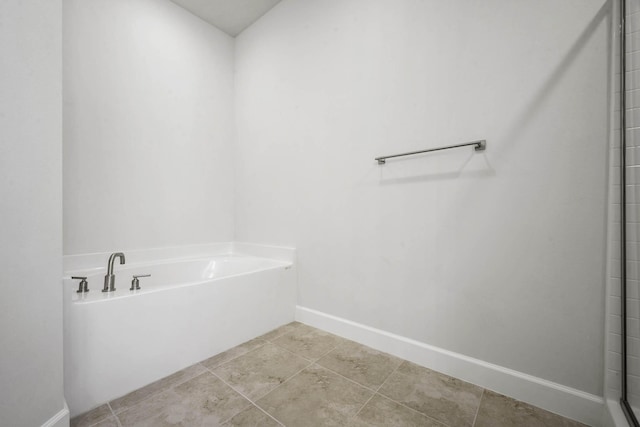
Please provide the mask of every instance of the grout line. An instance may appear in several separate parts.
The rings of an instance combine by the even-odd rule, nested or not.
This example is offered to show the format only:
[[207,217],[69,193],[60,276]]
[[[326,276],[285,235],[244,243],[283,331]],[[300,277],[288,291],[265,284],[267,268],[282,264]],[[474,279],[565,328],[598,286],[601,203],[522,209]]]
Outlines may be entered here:
[[[116,415],[113,411],[108,401],[107,403],[99,405],[99,406],[91,410],[85,412],[74,417],[72,418],[74,419],[78,417],[83,416],[102,406],[106,404],[108,406],[109,410],[111,413],[111,415],[107,415],[106,417],[99,419],[93,423],[86,427],[93,427],[102,422],[112,417],[112,416],[116,418],[117,419]],[[117,422],[119,423],[119,419]]]
[[[313,363],[316,363],[326,356],[331,353],[337,349],[341,346],[346,344],[346,341],[344,342],[342,342],[336,345],[328,351],[319,356],[318,358],[313,361]],[[340,337],[338,337],[341,340],[345,340],[347,339]],[[336,335],[333,336],[335,336],[337,337]]]
[[[274,342],[270,342],[279,348],[284,350],[294,355],[303,359],[311,362],[312,364],[315,363],[345,343],[341,343],[336,345],[329,350],[322,354],[317,358],[313,359],[306,357],[296,353],[281,345]],[[339,337],[337,335],[333,335],[335,336],[342,340],[346,340],[345,338]]]
[[329,368],[314,362],[314,364],[323,369],[327,370],[336,375],[358,386],[366,389],[366,390],[371,392],[375,394],[376,390],[372,388],[365,385],[359,383]]
[[[382,397],[387,399],[401,406],[414,412],[422,415],[445,426],[449,426],[446,423],[433,417],[430,415],[417,410],[403,403],[396,400],[385,394],[380,392],[380,390],[382,387],[391,376],[394,373],[399,369],[401,365],[408,361],[402,358],[403,363],[396,368],[396,369],[378,389],[375,393]],[[445,374],[439,373],[445,375],[451,378],[455,378],[456,377],[451,377]],[[436,370],[432,372],[437,372]],[[484,388],[483,391],[484,393]]]
[[[263,343],[258,346],[238,355],[215,366],[211,369],[215,369],[250,353],[262,347],[268,343],[270,343],[269,341],[261,339]],[[239,345],[231,348],[223,352],[214,355],[197,363],[206,369],[210,369],[202,363],[210,359],[233,349],[248,342],[258,339],[259,338],[255,338]]]
[[[263,409],[258,406],[255,402],[276,390],[288,382],[297,375],[314,364],[323,357],[337,348],[340,344],[334,346],[315,360],[304,357],[272,341],[268,340],[262,339],[266,343],[259,347],[241,355],[242,356],[246,355],[262,347],[267,343],[287,352],[296,357],[297,357],[309,363],[304,367],[287,378],[281,383],[271,390],[267,391],[266,393],[255,398],[255,401],[250,399],[232,385],[227,382],[206,366],[202,365],[205,369],[221,380],[235,391],[244,397],[261,410],[266,413]],[[289,334],[295,332],[295,329],[285,333],[277,337],[273,338],[274,340]],[[315,330],[319,330],[319,329],[311,327]],[[267,413],[272,419],[272,416]],[[215,367],[222,366],[222,364]]]
[[357,417],[360,413],[367,405],[373,398],[377,393],[374,392],[364,403],[353,416],[349,417],[349,419],[353,419]]
[[[391,376],[399,369],[401,365],[408,361],[405,359],[397,358],[402,361],[394,370],[383,382],[376,390],[372,389],[346,377],[339,373],[331,369],[318,364],[319,359],[314,363],[320,367],[327,370],[353,383],[370,391],[374,391],[372,395],[358,411],[357,413],[347,419],[352,419],[357,416],[370,400],[377,394],[384,398],[393,402],[411,411],[421,415],[440,424],[445,427],[449,427],[447,424],[430,416],[393,399],[379,392],[379,391]],[[339,347],[339,345],[321,357],[322,357]],[[339,337],[347,341],[352,341],[345,338]]]
[[279,349],[283,350],[291,354],[292,355],[302,359],[310,363],[311,364],[315,363],[315,360],[302,356],[278,344],[274,343],[269,343],[275,346]]
[[[294,326],[291,330],[284,332],[280,335],[274,337],[270,339],[260,338],[260,337],[268,334],[276,330],[284,327],[290,325],[290,324],[295,322],[295,321],[288,324],[282,326],[272,331],[270,331],[258,337],[255,337],[261,339],[267,342],[273,343],[275,344],[273,341],[293,332],[300,327],[298,326],[300,325]],[[296,322],[303,326],[304,324],[300,322]],[[309,325],[304,325],[307,326]]]
[[[235,388],[229,383],[212,371],[210,369],[206,368],[210,373],[221,381],[226,385],[239,394],[249,402],[255,407],[261,411],[280,425],[284,426],[284,424],[282,423],[260,407],[251,399],[243,393]],[[236,416],[236,414],[229,418],[229,420]],[[223,423],[227,421],[226,419]]]
[[440,423],[445,424],[440,421],[435,419],[428,415],[414,409],[400,402],[398,402],[385,395],[379,392],[386,383],[391,376],[397,372],[402,365],[406,362],[408,362],[404,359],[400,359],[403,361],[396,368],[383,382],[377,389],[375,394],[377,394],[392,401],[393,402],[400,404],[400,405],[413,411],[421,414]]
[[378,395],[382,398],[390,401],[401,406],[406,409],[410,410],[410,411],[420,415],[429,419],[435,422],[444,427],[453,427],[455,426],[451,426],[443,421],[437,419],[428,414],[419,411],[393,399],[381,393],[375,393]]
[[[294,352],[275,343],[272,344],[298,357],[310,362],[310,363],[298,371],[271,390],[257,398],[254,400],[258,400],[273,392],[284,385],[303,371],[314,365],[326,370],[344,379],[368,390],[373,392],[369,400],[375,395],[375,390],[358,383],[330,369],[318,364],[317,362],[324,357],[338,348],[342,345],[346,344],[347,340],[341,337],[338,338],[343,339],[346,341],[336,345],[324,353],[314,360],[312,360],[295,353]],[[249,400],[257,407],[262,410],[262,409],[250,399],[246,398]],[[275,420],[279,422],[278,420],[271,416]],[[228,385],[235,390],[230,384]],[[263,410],[263,412],[267,412]]]
[[395,403],[411,411],[421,415],[442,425],[442,426],[451,427],[446,423],[442,421],[432,417],[431,415],[421,412],[401,402],[399,402],[382,393],[375,393],[382,397]]
[[[362,406],[354,416],[348,418],[351,419],[358,415],[370,400],[377,394],[409,410],[441,424],[446,427],[448,425],[428,415],[414,409],[406,405],[378,392],[387,381],[400,367],[407,360],[398,358],[403,361],[390,373],[380,386],[375,389],[369,387],[361,384],[331,369],[316,363],[321,359],[328,354],[335,350],[346,342],[337,345],[314,361],[288,378],[275,388],[256,399],[258,400],[273,392],[288,382],[304,370],[314,365],[327,370],[340,377],[352,383],[369,391],[373,392],[370,398]],[[306,360],[310,360],[274,343],[273,344],[296,356],[301,357]],[[340,337],[339,338],[349,341],[348,339]]]
[[123,413],[154,397],[162,393],[172,389],[189,381],[205,373],[206,372],[201,372],[187,377],[186,379],[162,388],[146,396],[142,399],[134,404],[130,406],[126,406],[116,413],[111,407],[111,402],[112,402],[126,396],[165,378],[174,374],[190,368],[196,365],[199,365],[206,370],[207,368],[201,365],[200,362],[198,362],[185,368],[177,371],[167,376],[160,379],[128,393],[115,399],[113,399],[107,403],[115,416],[118,417],[118,415]]
[[[310,363],[289,377],[287,378],[281,383],[271,390],[255,398],[256,401],[261,399],[269,394],[273,392],[287,383],[293,378],[299,374],[306,369],[312,366],[315,362],[310,362]],[[307,361],[309,360],[305,359],[303,359]]]
[[110,404],[110,402],[107,402],[107,404],[112,414],[116,421],[116,425],[117,423],[118,427],[122,427],[122,425],[119,419],[119,418],[113,409]]
[[402,361],[385,379],[380,386],[376,389],[376,393],[384,386],[389,378],[398,371],[401,365],[404,364],[405,360],[403,359],[401,359]]
[[472,423],[472,427],[475,426],[476,421],[478,416],[480,407],[482,403],[482,398],[483,400],[486,389],[483,388],[483,389],[475,415]]
[[[280,349],[284,350],[295,356],[300,358],[310,363],[286,379],[281,383],[271,390],[260,396],[255,398],[256,401],[260,399],[273,392],[288,382],[303,371],[314,365],[319,360],[323,357],[335,350],[339,345],[335,346],[328,351],[322,354],[319,358],[315,360],[311,360],[305,357],[299,355],[290,350],[279,345],[275,343],[271,343]],[[234,387],[230,385],[232,388]]]
[[401,362],[385,379],[377,388],[372,395],[360,408],[351,418],[356,418],[359,414],[373,398],[383,386],[387,381],[399,368],[404,362]]

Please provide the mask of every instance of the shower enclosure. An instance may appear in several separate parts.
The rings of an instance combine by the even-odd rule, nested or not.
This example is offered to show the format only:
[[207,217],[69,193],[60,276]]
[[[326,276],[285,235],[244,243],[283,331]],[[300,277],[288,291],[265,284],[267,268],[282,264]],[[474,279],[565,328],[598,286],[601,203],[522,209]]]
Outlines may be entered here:
[[625,71],[617,74],[620,78],[617,93],[619,109],[618,131],[620,140],[619,157],[620,186],[619,190],[620,204],[620,240],[619,244],[620,286],[620,320],[621,363],[620,367],[621,391],[620,403],[630,425],[639,427],[640,409],[640,219],[640,44],[640,0],[621,0],[619,18],[619,70]]

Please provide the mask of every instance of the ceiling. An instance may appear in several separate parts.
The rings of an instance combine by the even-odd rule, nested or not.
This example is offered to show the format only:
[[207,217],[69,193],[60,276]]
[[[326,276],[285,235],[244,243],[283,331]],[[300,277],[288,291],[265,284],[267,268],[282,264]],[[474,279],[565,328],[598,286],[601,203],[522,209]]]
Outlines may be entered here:
[[237,35],[276,5],[281,0],[170,0],[179,5],[233,37]]

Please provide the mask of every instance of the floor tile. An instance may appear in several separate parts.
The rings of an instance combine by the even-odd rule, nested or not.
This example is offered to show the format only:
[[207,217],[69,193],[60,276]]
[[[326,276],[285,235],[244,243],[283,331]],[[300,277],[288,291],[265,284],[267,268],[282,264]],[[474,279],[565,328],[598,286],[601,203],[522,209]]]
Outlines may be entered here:
[[483,389],[479,387],[414,364],[405,361],[387,380],[381,388],[379,393],[446,424],[454,426],[472,426],[480,401]]
[[480,427],[491,427],[495,426],[508,427],[573,427],[584,426],[584,424],[568,419],[544,410],[499,394],[485,389],[478,413],[475,426]]
[[350,417],[354,416],[367,400],[372,396],[373,392],[358,385],[332,372],[317,365],[313,365],[299,373],[281,386],[257,401],[256,404],[287,426],[331,426],[344,425]]
[[277,338],[298,328],[305,325],[299,322],[292,322],[282,326],[263,335],[257,338],[267,341],[272,341]]
[[255,399],[269,392],[309,364],[309,362],[273,344],[269,343],[214,369],[213,372],[241,393],[251,399]]
[[267,427],[290,426],[347,426],[351,427],[400,426],[451,427],[466,426],[483,427],[586,427],[577,422],[400,359],[390,355],[297,322],[293,322],[146,386],[113,401],[72,419],[70,427],[191,426],[256,426]]
[[150,384],[134,391],[124,396],[110,402],[111,407],[116,415],[130,407],[135,405],[143,400],[174,386],[184,382],[201,374],[207,370],[202,366],[197,364],[186,368]]
[[348,341],[335,349],[320,359],[317,363],[365,386],[370,388],[377,389],[384,381],[403,361],[403,360],[360,344],[354,342]]
[[116,417],[112,416],[94,425],[93,427],[120,427],[120,426]]
[[213,369],[218,366],[246,353],[252,350],[265,344],[266,341],[259,339],[253,339],[214,356],[199,363],[209,369]]
[[224,424],[224,427],[278,427],[282,425],[256,407],[252,406],[236,415],[230,420]]
[[138,427],[191,426],[218,426],[252,405],[251,403],[209,372],[206,372],[177,386],[164,391],[119,414],[118,417],[123,427],[134,426]]
[[447,426],[424,415],[418,412],[405,407],[378,394],[376,394],[354,418],[349,421],[349,427],[442,427],[447,427]]
[[273,343],[312,361],[316,360],[341,344],[345,343],[347,340],[326,332],[304,325],[302,325],[274,340]]
[[88,427],[93,425],[113,415],[110,408],[107,404],[104,404],[92,410],[71,419],[70,423],[70,427]]

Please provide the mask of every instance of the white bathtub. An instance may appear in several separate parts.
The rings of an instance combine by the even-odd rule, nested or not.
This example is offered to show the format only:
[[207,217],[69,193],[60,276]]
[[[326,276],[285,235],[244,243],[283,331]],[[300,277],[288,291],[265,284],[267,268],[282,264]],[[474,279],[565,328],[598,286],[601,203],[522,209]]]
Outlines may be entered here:
[[[105,267],[68,270],[64,279],[65,305],[64,309],[65,393],[72,417],[199,361],[230,348],[293,320],[296,300],[296,279],[292,261],[251,256],[226,255],[204,256],[189,259],[132,263],[126,251],[127,265],[115,264],[116,292],[102,293]],[[71,275],[88,275],[90,292],[77,294],[78,281],[69,279]],[[147,278],[140,278],[140,290],[130,291],[133,274],[152,274]],[[106,253],[102,257],[106,267]]]

